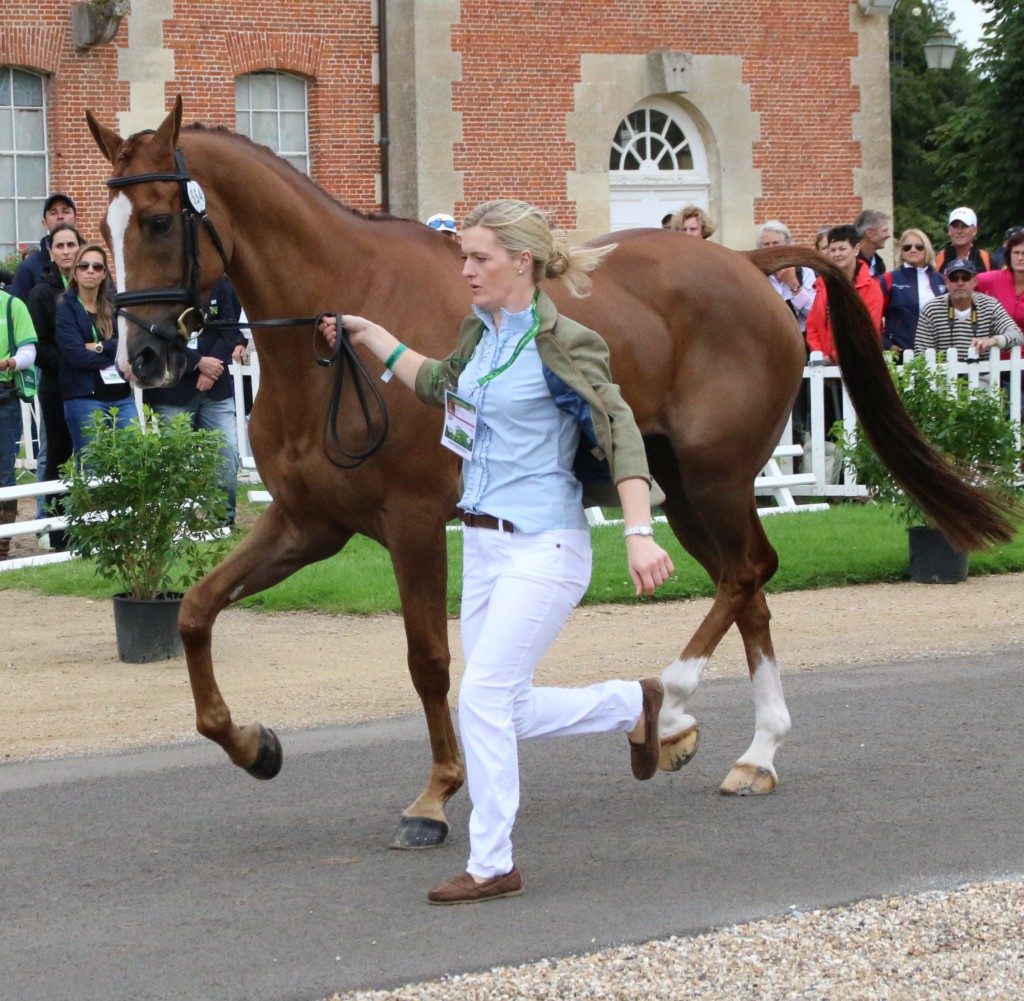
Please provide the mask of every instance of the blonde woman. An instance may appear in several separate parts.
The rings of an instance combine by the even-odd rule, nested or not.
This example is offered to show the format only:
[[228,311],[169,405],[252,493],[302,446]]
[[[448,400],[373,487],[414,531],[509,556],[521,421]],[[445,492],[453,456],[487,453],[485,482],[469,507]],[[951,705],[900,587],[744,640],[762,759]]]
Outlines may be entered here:
[[914,348],[914,340],[920,313],[933,298],[946,292],[944,280],[934,267],[935,253],[929,237],[921,229],[911,228],[902,233],[897,245],[897,268],[878,277],[883,294],[883,347],[900,352]]
[[65,417],[75,455],[79,455],[87,440],[87,429],[93,412],[100,410],[108,414],[117,408],[117,426],[123,426],[138,416],[131,387],[116,364],[117,339],[114,335],[108,260],[105,250],[97,244],[87,244],[79,249],[68,286],[57,307],[55,322],[56,337],[61,356],[59,382]]
[[715,231],[716,227],[708,213],[703,209],[693,203],[683,206],[675,216],[670,224],[669,229],[681,231],[687,235],[707,240]]
[[[560,241],[538,209],[517,200],[484,202],[462,224],[463,273],[472,294],[473,314],[462,323],[454,352],[444,360],[431,360],[406,347],[385,329],[359,316],[341,318],[353,344],[365,346],[425,402],[446,408],[446,432],[463,460],[464,493],[459,503],[465,527],[461,627],[465,664],[459,699],[459,721],[472,806],[467,870],[428,892],[431,904],[461,904],[519,895],[523,881],[513,858],[511,834],[519,804],[518,739],[614,731],[628,734],[634,776],[652,778],[659,760],[658,720],[663,694],[660,680],[611,681],[580,689],[534,688],[533,671],[588,587],[591,569],[590,539],[575,464],[582,437],[589,460],[594,445],[607,457],[603,474],[616,486],[623,510],[628,563],[637,593],[650,594],[672,574],[672,561],[652,537],[649,477],[642,440],[631,412],[610,377],[607,347],[599,335],[558,314],[552,300],[538,287],[542,278],[560,278],[577,297],[589,292],[590,273],[613,248],[570,248]],[[332,344],[335,331],[328,320],[323,331]]]

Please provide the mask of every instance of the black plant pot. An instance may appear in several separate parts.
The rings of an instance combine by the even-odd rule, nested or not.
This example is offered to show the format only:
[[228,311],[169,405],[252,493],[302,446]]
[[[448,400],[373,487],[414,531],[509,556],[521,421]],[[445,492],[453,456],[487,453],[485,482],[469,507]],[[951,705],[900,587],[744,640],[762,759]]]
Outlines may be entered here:
[[956,550],[939,530],[928,526],[913,526],[908,528],[908,538],[911,581],[916,583],[939,584],[961,583],[967,579],[969,568],[969,554]]
[[115,630],[119,657],[123,663],[145,663],[183,656],[183,651],[178,626],[178,618],[182,597],[182,593],[170,592],[153,599],[135,599],[121,593],[113,596]]

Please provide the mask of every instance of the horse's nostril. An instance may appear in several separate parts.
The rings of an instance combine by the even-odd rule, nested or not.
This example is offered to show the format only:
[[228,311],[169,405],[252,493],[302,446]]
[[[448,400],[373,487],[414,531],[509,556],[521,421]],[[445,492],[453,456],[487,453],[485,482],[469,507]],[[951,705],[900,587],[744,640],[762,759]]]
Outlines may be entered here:
[[157,351],[149,347],[141,347],[132,353],[130,359],[132,368],[138,377],[143,378],[154,373],[154,369],[160,365],[160,359]]

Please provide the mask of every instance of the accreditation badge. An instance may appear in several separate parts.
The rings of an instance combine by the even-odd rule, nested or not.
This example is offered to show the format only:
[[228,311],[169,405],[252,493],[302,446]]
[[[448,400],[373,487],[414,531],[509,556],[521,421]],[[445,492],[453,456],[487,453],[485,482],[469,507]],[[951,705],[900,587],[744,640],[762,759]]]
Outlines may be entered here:
[[110,366],[99,371],[102,382],[106,385],[111,385],[124,384],[125,380],[115,366]]
[[446,389],[445,394],[444,422],[441,440],[441,445],[465,459],[471,459],[476,435],[477,415],[476,406]]

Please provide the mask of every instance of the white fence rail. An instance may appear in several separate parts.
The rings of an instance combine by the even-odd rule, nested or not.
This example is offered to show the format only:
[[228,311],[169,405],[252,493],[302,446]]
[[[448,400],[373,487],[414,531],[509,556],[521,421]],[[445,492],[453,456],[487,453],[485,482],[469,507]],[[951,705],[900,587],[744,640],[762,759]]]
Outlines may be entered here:
[[[836,411],[849,423],[856,424],[856,414],[835,366],[822,364],[821,355],[813,355],[804,372],[808,404],[806,440],[796,442],[791,418],[774,454],[754,484],[758,495],[775,503],[761,508],[762,515],[790,511],[821,510],[830,498],[862,497],[867,493],[848,468],[841,468],[827,439],[829,411]],[[1018,448],[1021,442],[1020,422],[1024,368],[1020,348],[1014,348],[1005,360],[995,348],[987,358],[959,358],[954,350],[938,358],[932,350],[924,353],[931,367],[941,366],[953,377],[964,377],[971,386],[988,385],[995,393],[1001,385],[1008,384],[1008,417],[1016,426]],[[260,381],[259,357],[253,351],[246,366],[231,364],[235,395],[237,431],[242,479],[258,485],[258,477],[248,438],[244,403],[246,378],[250,380],[252,397],[258,392]],[[17,464],[20,469],[35,471],[38,446],[33,432],[39,421],[38,405],[22,404],[23,448]],[[0,488],[0,500],[56,496],[66,489],[60,480]],[[0,537],[43,533],[66,526],[62,518],[46,517],[0,526]],[[0,562],[0,571],[68,559],[67,553],[48,553]],[[270,501],[268,492],[254,489],[248,494],[253,502]],[[588,514],[593,524],[604,519],[596,508]],[[141,409],[141,394],[137,392],[137,402]]]

